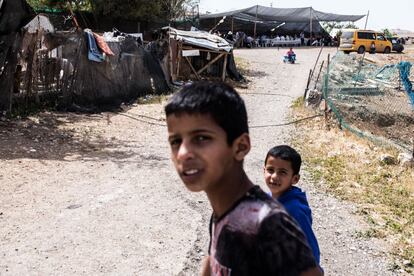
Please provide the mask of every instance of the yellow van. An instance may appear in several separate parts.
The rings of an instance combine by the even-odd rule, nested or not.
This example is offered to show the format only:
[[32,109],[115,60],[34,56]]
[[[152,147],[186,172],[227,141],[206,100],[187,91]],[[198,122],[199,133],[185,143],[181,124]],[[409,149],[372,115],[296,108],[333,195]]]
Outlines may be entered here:
[[344,53],[355,52],[362,54],[366,51],[370,51],[371,45],[374,44],[376,52],[386,53],[387,54],[391,52],[392,48],[392,43],[386,39],[385,35],[371,30],[348,29],[344,29],[341,36],[340,41],[340,48]]

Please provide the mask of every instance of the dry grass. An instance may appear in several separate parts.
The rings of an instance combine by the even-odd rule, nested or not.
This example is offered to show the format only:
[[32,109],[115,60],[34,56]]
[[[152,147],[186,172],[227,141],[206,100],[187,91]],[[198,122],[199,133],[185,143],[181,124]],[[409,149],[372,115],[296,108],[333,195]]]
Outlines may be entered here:
[[[310,121],[306,121],[297,126],[298,134],[293,142],[296,147],[301,151],[306,166],[316,183],[320,183],[322,189],[342,199],[356,203],[360,212],[371,226],[369,230],[363,233],[356,233],[362,237],[371,237],[384,238],[393,245],[393,252],[395,259],[396,268],[403,268],[409,272],[413,272],[414,262],[414,169],[402,168],[398,165],[389,165],[381,163],[380,158],[381,154],[388,153],[395,157],[399,154],[395,149],[389,148],[374,144],[366,139],[360,138],[348,132],[339,130],[335,125],[331,126],[331,130],[327,130],[324,118],[320,117]],[[315,111],[303,107],[302,102],[299,98],[292,106],[295,119],[314,115]]]
[[249,67],[250,65],[248,61],[244,59],[239,57],[235,57],[235,62],[237,70],[243,75],[248,75],[249,73]]
[[165,102],[168,98],[170,96],[166,95],[146,95],[146,96],[138,98],[136,102],[138,104],[154,104],[161,103]]

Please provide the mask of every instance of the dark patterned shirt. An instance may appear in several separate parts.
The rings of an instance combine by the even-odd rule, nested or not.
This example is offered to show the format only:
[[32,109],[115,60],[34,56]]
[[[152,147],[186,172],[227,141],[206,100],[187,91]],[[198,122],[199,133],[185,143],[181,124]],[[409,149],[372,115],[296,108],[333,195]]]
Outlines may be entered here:
[[210,228],[210,270],[212,276],[277,275],[298,275],[303,271],[316,266],[316,262],[303,234],[299,227],[286,212],[281,205],[266,194],[257,186],[253,186],[232,208],[219,218],[212,217]]

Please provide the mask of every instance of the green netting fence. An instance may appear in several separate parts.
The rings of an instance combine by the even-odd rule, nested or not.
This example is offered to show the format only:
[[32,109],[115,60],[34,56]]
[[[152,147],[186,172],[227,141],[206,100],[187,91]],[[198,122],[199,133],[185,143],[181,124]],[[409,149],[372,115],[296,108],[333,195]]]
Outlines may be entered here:
[[338,52],[332,59],[324,77],[321,88],[328,105],[335,115],[342,127],[362,137],[368,138],[377,142],[389,144],[408,151],[412,151],[414,135],[414,95],[410,79],[410,72],[411,64],[407,62],[398,62],[394,64],[385,64],[377,60],[366,59],[361,55],[348,55]]

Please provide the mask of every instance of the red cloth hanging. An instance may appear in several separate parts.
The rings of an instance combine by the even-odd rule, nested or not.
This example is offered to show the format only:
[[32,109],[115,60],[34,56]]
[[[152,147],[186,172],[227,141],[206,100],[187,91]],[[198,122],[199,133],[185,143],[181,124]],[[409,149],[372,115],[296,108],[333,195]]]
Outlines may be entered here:
[[112,51],[108,45],[105,41],[103,37],[95,33],[93,33],[94,36],[97,43],[97,45],[104,53],[108,55],[113,56],[115,55]]

